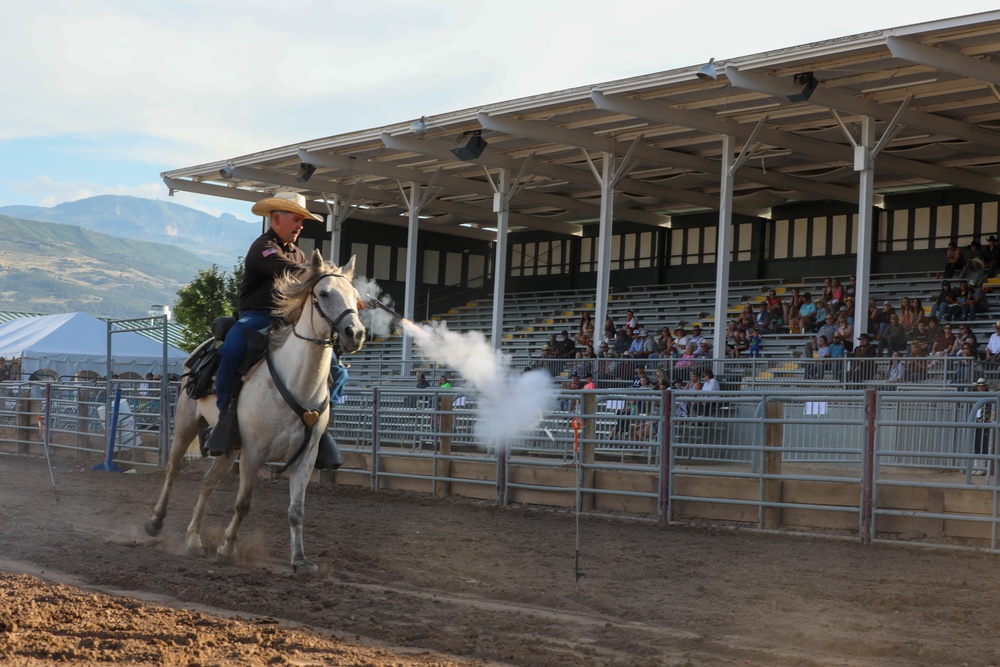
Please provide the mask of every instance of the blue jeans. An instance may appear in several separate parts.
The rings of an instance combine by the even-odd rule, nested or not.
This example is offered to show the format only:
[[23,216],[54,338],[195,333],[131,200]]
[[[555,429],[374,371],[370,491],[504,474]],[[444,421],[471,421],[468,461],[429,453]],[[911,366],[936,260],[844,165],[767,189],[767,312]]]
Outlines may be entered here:
[[[216,377],[216,387],[217,405],[221,411],[228,405],[235,387],[239,370],[245,356],[246,350],[244,331],[253,329],[264,333],[270,326],[273,317],[269,311],[247,311],[241,313],[239,318],[227,335],[225,341],[219,351],[221,357]],[[330,398],[331,404],[336,403],[342,396],[348,377],[348,370],[340,365],[335,354],[331,364],[332,385]]]

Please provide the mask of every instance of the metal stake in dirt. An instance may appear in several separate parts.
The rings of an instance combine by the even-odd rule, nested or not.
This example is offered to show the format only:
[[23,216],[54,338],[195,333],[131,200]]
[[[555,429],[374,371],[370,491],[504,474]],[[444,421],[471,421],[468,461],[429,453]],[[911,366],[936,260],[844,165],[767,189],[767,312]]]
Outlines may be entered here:
[[121,394],[121,386],[117,385],[116,390],[110,423],[106,429],[108,436],[107,454],[105,462],[92,466],[91,470],[98,470],[116,472],[122,473],[125,470],[113,463],[113,456],[117,431],[119,411],[119,406]]
[[577,587],[579,586],[579,580],[585,576],[585,572],[581,572],[579,564],[580,556],[580,517],[582,501],[583,470],[579,444],[580,432],[582,425],[582,421],[579,417],[575,417],[570,420],[570,425],[574,432],[574,446],[576,467],[577,471],[576,482],[576,506],[575,529],[576,533],[575,540],[575,579]]
[[50,434],[51,394],[51,383],[47,383],[45,393],[45,406],[44,422],[40,416],[40,426],[42,433],[43,447],[47,465],[50,475],[50,479],[56,503],[59,504],[59,499],[56,488],[49,450],[50,439],[49,432]]

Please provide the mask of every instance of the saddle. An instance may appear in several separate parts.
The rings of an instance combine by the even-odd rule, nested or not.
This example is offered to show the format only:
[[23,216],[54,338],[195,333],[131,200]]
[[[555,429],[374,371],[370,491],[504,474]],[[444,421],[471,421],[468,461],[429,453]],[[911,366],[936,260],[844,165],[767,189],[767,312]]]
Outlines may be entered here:
[[[183,374],[185,391],[190,398],[197,400],[215,394],[215,384],[214,379],[219,366],[220,358],[219,350],[222,346],[228,333],[236,322],[235,317],[221,317],[214,320],[211,326],[212,337],[200,344],[185,362],[184,366],[189,370]],[[264,358],[267,348],[268,335],[246,329],[245,334],[246,350],[242,364],[238,370],[237,388],[234,394],[234,403],[241,383],[239,379]]]

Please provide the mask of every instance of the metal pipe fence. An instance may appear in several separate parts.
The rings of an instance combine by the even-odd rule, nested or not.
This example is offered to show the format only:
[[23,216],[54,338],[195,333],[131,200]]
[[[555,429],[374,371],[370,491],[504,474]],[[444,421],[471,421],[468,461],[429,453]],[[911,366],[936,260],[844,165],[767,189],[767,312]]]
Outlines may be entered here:
[[[424,389],[385,386],[350,391],[334,409],[332,432],[348,455],[343,480],[359,479],[374,489],[411,488],[441,495],[456,493],[507,502],[539,502],[598,512],[622,510],[654,515],[662,521],[714,520],[765,530],[849,534],[864,542],[905,538],[931,544],[965,543],[1000,552],[1000,473],[996,464],[1000,406],[997,392],[849,389],[812,384],[807,392],[795,386],[717,391],[624,389],[559,391],[554,409],[541,414],[537,425],[509,442],[485,442],[475,428],[482,398],[468,388]],[[172,384],[166,397],[137,380],[110,383],[58,382],[10,382],[0,384],[0,448],[18,454],[36,454],[46,432],[54,453],[79,457],[100,455],[107,449],[105,391],[123,390],[113,461],[129,466],[162,467],[166,454],[161,414],[172,415],[178,387]]]

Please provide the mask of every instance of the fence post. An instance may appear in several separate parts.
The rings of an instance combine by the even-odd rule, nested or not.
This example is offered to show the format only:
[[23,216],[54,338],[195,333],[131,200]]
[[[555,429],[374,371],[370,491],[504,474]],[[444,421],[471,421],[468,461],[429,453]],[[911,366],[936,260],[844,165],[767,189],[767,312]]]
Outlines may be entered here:
[[595,503],[595,494],[585,491],[594,487],[596,473],[593,466],[595,462],[596,436],[596,417],[597,395],[587,391],[583,397],[582,405],[583,431],[584,439],[582,443],[581,461],[584,467],[582,476],[580,507],[581,511],[593,511]]
[[[779,503],[782,499],[782,481],[780,477],[782,466],[783,422],[779,421],[783,418],[784,404],[775,402],[768,402],[765,414],[767,419],[763,471],[765,475],[764,486],[764,501],[768,503]],[[781,528],[783,516],[782,508],[766,506],[763,513],[764,523],[764,529],[774,529]]]
[[371,489],[374,493],[379,490],[379,477],[378,479],[379,466],[379,391],[377,386],[372,388],[372,443],[370,481]]
[[[453,405],[453,395],[441,396],[440,409],[448,413],[440,415],[440,433],[438,441],[438,453],[443,456],[450,456],[452,452],[452,435],[454,422]],[[438,496],[449,496],[452,488],[450,482],[439,482],[435,481]],[[451,477],[451,459],[444,459],[437,464],[445,477]]]
[[876,410],[876,392],[873,388],[866,391],[866,392],[865,402],[866,430],[863,477],[862,481],[862,491],[861,543],[866,544],[871,544],[873,525],[874,485]]
[[660,474],[659,487],[660,504],[658,511],[660,523],[666,524],[672,520],[670,513],[671,505],[670,501],[671,485],[671,433],[673,410],[672,391],[668,389],[661,392],[661,416],[660,435],[661,451],[659,476]]

